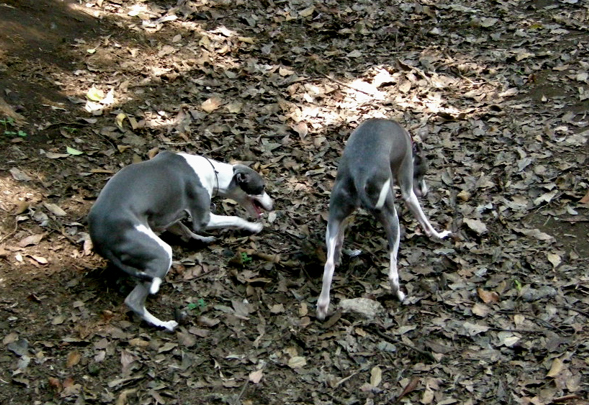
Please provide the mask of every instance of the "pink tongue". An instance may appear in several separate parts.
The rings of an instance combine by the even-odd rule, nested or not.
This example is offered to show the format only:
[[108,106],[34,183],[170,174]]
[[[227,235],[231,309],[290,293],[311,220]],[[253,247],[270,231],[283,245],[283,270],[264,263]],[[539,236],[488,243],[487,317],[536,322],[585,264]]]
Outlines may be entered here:
[[258,217],[258,218],[262,216],[262,212],[261,210],[256,203],[253,203],[254,210],[255,210]]

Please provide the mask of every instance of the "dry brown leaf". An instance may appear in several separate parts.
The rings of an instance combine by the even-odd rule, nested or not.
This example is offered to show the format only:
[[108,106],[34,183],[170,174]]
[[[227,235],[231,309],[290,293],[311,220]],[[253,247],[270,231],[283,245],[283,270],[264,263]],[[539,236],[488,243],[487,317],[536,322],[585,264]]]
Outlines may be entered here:
[[500,301],[500,298],[498,293],[490,291],[483,290],[482,288],[477,288],[477,292],[482,301],[487,304],[492,303],[496,303]]
[[33,245],[37,245],[43,238],[46,235],[43,233],[41,234],[36,234],[25,237],[25,238],[18,242],[18,246],[21,247],[25,247]]
[[490,308],[483,304],[479,303],[475,303],[472,309],[473,314],[474,314],[480,317],[486,317],[490,312]]
[[302,139],[306,139],[305,138],[309,132],[307,124],[302,121],[292,126],[292,129],[300,135],[298,136]]
[[555,377],[560,374],[563,369],[564,365],[562,360],[559,358],[555,358],[553,361],[550,369],[546,376],[551,378]]
[[413,377],[405,387],[402,392],[396,399],[397,403],[398,402],[404,397],[415,390],[420,382],[420,378],[418,377]]
[[222,103],[222,99],[219,97],[215,96],[208,99],[204,102],[201,105],[201,107],[205,112],[210,113],[214,111],[220,107]]
[[556,268],[561,264],[562,260],[561,256],[555,253],[547,253],[546,255],[549,262],[552,264],[553,268]]
[[579,201],[580,203],[585,204],[589,204],[589,190],[588,190],[584,197]]
[[67,359],[67,367],[70,368],[75,366],[80,363],[81,358],[81,354],[77,351],[73,351],[68,354]]

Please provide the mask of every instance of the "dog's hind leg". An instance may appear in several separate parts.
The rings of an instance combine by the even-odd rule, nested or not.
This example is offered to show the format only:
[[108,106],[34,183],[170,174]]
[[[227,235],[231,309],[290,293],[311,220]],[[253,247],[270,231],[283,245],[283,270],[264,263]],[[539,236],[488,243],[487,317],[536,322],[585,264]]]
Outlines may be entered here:
[[385,204],[381,210],[374,210],[372,213],[383,226],[386,232],[389,248],[390,264],[388,277],[392,293],[395,294],[399,301],[403,302],[405,295],[401,290],[399,280],[397,260],[400,241],[400,226],[397,211],[394,205],[392,192],[390,194]]
[[172,233],[181,237],[185,242],[191,239],[195,239],[200,241],[204,243],[210,243],[215,241],[215,236],[205,236],[199,235],[191,231],[187,226],[180,222],[176,223],[165,229]]
[[153,282],[139,282],[129,295],[125,298],[125,304],[136,314],[142,319],[154,326],[164,328],[170,331],[174,330],[178,324],[174,321],[162,321],[153,315],[146,309],[145,304],[148,295],[157,293],[164,277],[170,269],[172,261],[172,251],[170,246],[163,241],[148,228],[141,225],[136,228],[140,233],[134,236],[132,240],[126,242],[125,252],[133,252],[133,257],[130,256],[126,257],[127,262],[142,263],[144,272],[153,277]]
[[327,259],[325,264],[323,276],[322,289],[317,302],[317,318],[322,320],[326,317],[330,301],[330,290],[335,267],[339,260],[343,244],[346,224],[346,219],[353,211],[355,207],[346,203],[345,198],[338,198],[337,193],[334,191],[331,196],[329,218],[326,233]]

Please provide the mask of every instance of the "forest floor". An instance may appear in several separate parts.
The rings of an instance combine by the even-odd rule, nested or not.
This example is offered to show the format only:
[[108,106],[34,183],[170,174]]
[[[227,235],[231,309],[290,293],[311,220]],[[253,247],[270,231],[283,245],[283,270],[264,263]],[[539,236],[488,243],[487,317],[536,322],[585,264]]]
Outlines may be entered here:
[[[393,404],[589,404],[589,73],[589,4],[582,0],[429,1],[314,0],[0,0],[0,404]],[[163,234],[174,250],[174,263],[159,293],[148,300],[148,308],[164,320],[183,313],[183,324],[172,334],[135,320],[122,302],[134,283],[91,252],[85,216],[107,180],[125,165],[148,159],[161,150],[183,151],[250,165],[264,176],[276,210],[263,218],[265,230],[255,235],[234,231],[216,232],[217,241],[209,245],[187,243]],[[408,297],[401,306],[390,293],[387,281],[388,260],[384,231],[366,212],[359,212],[347,233],[345,248],[363,250],[357,257],[344,256],[334,278],[330,315],[323,323],[314,316],[325,258],[324,236],[329,195],[346,138],[356,126],[368,117],[389,117],[401,122],[424,147],[431,166],[427,178],[431,192],[421,202],[435,228],[454,232],[447,241],[429,240],[399,198],[402,233],[399,257],[401,283]],[[342,299],[367,299],[380,310],[369,317],[341,310]],[[231,201],[215,201],[214,212],[246,214]]]

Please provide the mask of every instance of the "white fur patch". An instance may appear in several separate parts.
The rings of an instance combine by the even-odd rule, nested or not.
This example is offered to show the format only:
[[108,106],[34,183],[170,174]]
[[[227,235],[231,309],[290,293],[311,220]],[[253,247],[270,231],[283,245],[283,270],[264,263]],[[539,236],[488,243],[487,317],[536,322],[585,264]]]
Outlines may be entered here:
[[155,277],[152,282],[151,286],[150,287],[150,294],[155,294],[158,292],[162,282],[162,279],[158,277]]
[[375,208],[379,209],[383,207],[386,200],[386,198],[390,189],[390,184],[391,180],[389,179],[384,183],[379,195],[379,198],[375,207]]
[[216,183],[215,173],[212,165],[212,161],[208,160],[201,156],[195,155],[191,155],[184,153],[178,153],[178,155],[183,157],[193,170],[196,175],[199,179],[202,186],[206,189],[211,197],[213,193],[213,187],[215,187]]
[[168,244],[163,241],[150,229],[142,224],[135,226],[135,229],[139,232],[143,233],[152,239],[165,250],[168,256],[169,262],[169,266],[171,266],[172,260],[172,249]]

